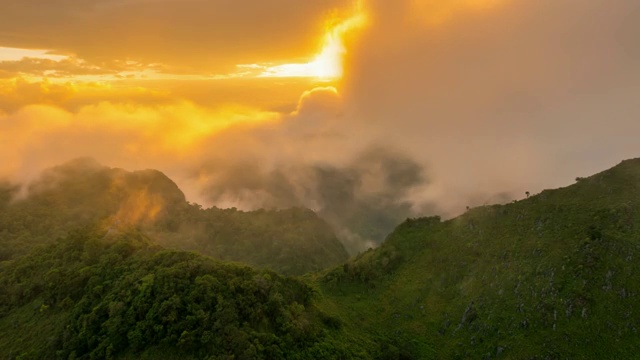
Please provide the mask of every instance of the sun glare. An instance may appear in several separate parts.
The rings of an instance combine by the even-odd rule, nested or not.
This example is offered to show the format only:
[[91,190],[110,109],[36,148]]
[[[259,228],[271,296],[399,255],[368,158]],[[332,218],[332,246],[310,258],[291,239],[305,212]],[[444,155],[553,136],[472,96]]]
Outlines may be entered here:
[[323,45],[319,54],[309,62],[305,63],[298,63],[286,64],[268,67],[258,76],[262,77],[310,77],[329,80],[342,78],[343,73],[343,61],[346,53],[345,38],[351,31],[361,28],[366,24],[367,17],[361,6],[359,5],[354,15],[340,22],[334,22],[327,26],[327,30],[324,36]]

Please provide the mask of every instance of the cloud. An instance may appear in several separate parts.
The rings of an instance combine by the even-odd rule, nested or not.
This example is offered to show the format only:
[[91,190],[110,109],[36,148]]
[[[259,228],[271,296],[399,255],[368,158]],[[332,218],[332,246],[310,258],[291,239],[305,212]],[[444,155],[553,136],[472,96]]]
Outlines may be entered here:
[[150,105],[165,104],[181,100],[172,98],[167,90],[163,90],[123,83],[113,85],[107,82],[87,82],[55,81],[47,79],[39,81],[28,80],[22,77],[12,77],[7,79],[0,79],[0,110],[11,113],[15,112],[29,105],[46,105],[74,112],[85,106],[91,105],[102,102],[123,103]]
[[26,75],[44,77],[64,77],[82,75],[94,75],[115,74],[117,70],[125,70],[123,69],[103,69],[99,67],[74,58],[66,58],[61,60],[57,60],[37,58],[31,58],[27,57],[19,60],[14,60],[0,61],[0,69],[14,75],[11,77],[17,77]]
[[225,73],[234,69],[235,65],[249,62],[262,63],[305,57],[317,52],[326,16],[337,9],[345,11],[352,6],[351,0],[302,1],[294,0],[277,0],[271,1],[249,0],[230,1],[224,0],[164,0],[156,1],[142,0],[120,1],[109,0],[87,1],[52,0],[8,0],[0,3],[0,44],[4,46],[55,50],[59,52],[74,54],[92,63],[108,62],[112,60],[134,60],[145,64],[162,63],[177,69],[197,69],[201,72]]
[[88,156],[110,166],[132,169],[155,168],[163,171],[178,183],[191,201],[224,207],[236,206],[245,209],[302,206],[316,210],[340,232],[352,252],[360,251],[380,241],[398,222],[415,213],[415,205],[409,195],[427,183],[426,170],[421,164],[390,147],[375,146],[362,130],[362,141],[353,141],[352,135],[357,131],[342,113],[343,104],[336,88],[322,87],[303,93],[294,111],[286,114],[239,107],[205,108],[189,102],[154,105],[103,102],[84,106],[73,112],[49,105],[30,105],[0,117],[0,140],[8,147],[0,156],[0,174],[19,182],[29,182],[36,178],[40,170],[79,156]]
[[247,209],[301,206],[315,210],[334,227],[351,252],[361,251],[378,243],[401,221],[416,214],[435,213],[438,205],[425,200],[418,203],[411,197],[429,185],[428,169],[412,156],[396,150],[393,144],[377,145],[366,129],[359,129],[342,110],[344,106],[338,93],[334,88],[317,88],[302,94],[296,111],[275,121],[248,128],[230,128],[205,142],[192,168],[189,188],[199,188],[206,204]]
[[306,116],[310,114],[332,112],[335,114],[339,113],[341,105],[341,100],[337,90],[335,87],[318,87],[304,92],[300,98],[296,112],[299,115]]
[[80,156],[89,156],[109,165],[132,169],[155,168],[171,171],[180,168],[183,161],[198,151],[201,144],[228,127],[242,123],[246,126],[257,123],[272,120],[277,114],[246,108],[235,107],[212,110],[186,102],[151,106],[102,102],[94,105],[84,106],[75,113],[47,105],[29,105],[16,112],[0,115],[0,140],[3,144],[3,151],[0,155],[0,177],[24,181],[32,179],[40,170]]
[[[392,144],[429,166],[432,176],[431,187],[415,197],[437,201],[454,213],[468,202],[474,205],[503,191],[516,195],[569,184],[578,175],[591,173],[613,165],[622,159],[637,156],[640,148],[631,135],[640,131],[640,110],[634,94],[640,93],[639,42],[631,40],[640,30],[640,4],[632,0],[612,2],[603,0],[567,1],[503,1],[487,9],[470,7],[466,10],[459,9],[439,23],[413,21],[415,1],[391,2],[372,0],[368,2],[373,25],[351,47],[346,70],[347,77],[341,91],[345,105],[345,112],[370,131],[380,144]],[[424,0],[424,6],[442,6],[467,3],[453,1],[431,2]]]
[[[500,1],[487,8],[475,1],[369,0],[370,24],[359,36],[349,39],[344,81],[329,86],[289,79],[231,79],[218,82],[143,82],[132,80],[107,85],[41,82],[0,82],[6,114],[0,115],[0,142],[8,146],[0,155],[1,173],[25,180],[41,169],[79,156],[92,156],[104,164],[130,169],[157,168],[176,180],[191,201],[246,208],[304,206],[317,210],[336,227],[353,252],[377,242],[399,221],[408,216],[439,214],[452,217],[470,206],[508,200],[572,182],[574,178],[596,172],[639,153],[640,109],[636,98],[640,90],[640,47],[635,34],[640,33],[640,4],[633,0],[619,0],[614,5],[604,0],[565,1]],[[52,1],[69,24],[57,30],[62,37],[50,36],[35,46],[93,52],[82,37],[93,37],[97,45],[104,39],[104,52],[120,58],[125,52],[184,66],[199,66],[211,60],[216,43],[230,41],[217,49],[231,58],[242,57],[246,49],[233,49],[230,42],[256,48],[257,56],[270,47],[279,56],[294,56],[269,40],[257,45],[275,24],[272,19],[255,19],[256,14],[283,11],[313,18],[331,4],[310,3],[288,10],[276,9],[275,2],[256,2],[246,15],[236,8],[249,2],[226,2],[214,18],[238,11],[203,31],[202,17],[189,18],[192,10],[210,6],[198,1],[177,2],[131,1],[82,3],[71,11],[68,2]],[[116,29],[109,37],[77,19],[97,19],[100,27],[110,23],[107,19],[124,21],[123,30]],[[36,42],[40,30],[17,27],[2,32]],[[146,46],[141,42],[164,21],[179,33],[162,34]],[[126,29],[134,35],[118,50],[108,43]],[[152,10],[144,23],[130,23],[139,17],[123,13],[141,7]],[[417,7],[436,6],[437,18],[416,16]],[[302,53],[295,34],[281,45]],[[205,35],[212,39],[193,63],[187,58],[206,41]],[[164,35],[172,54],[159,53],[158,46]],[[286,17],[287,32],[294,33],[299,20]],[[177,43],[188,32],[193,32],[193,42]],[[228,40],[220,40],[222,30],[232,33]],[[304,29],[313,28],[313,20],[301,25]],[[24,23],[30,23],[36,15],[29,13]],[[175,11],[175,17],[168,20],[166,11]],[[255,27],[239,29],[254,20]],[[22,4],[11,11],[27,11]],[[228,62],[224,57],[212,67]],[[44,22],[61,21],[54,16]],[[239,24],[228,24],[239,16]]]
[[197,177],[209,202],[227,207],[238,207],[246,209],[269,208],[284,208],[298,206],[310,208],[317,212],[334,227],[350,252],[355,253],[376,245],[401,221],[420,212],[428,211],[432,214],[438,207],[434,204],[421,203],[421,209],[414,209],[415,203],[410,197],[411,192],[428,185],[426,170],[419,163],[403,154],[384,148],[365,149],[349,162],[343,165],[327,162],[290,161],[276,167],[264,162],[265,158],[259,156],[242,159],[232,157],[204,163],[197,168]]
[[[41,80],[24,77],[15,77],[16,73],[6,73],[7,77],[3,79],[3,73],[0,69],[0,110],[7,112],[14,112],[28,105],[48,105],[61,108],[71,112],[76,112],[83,107],[103,102],[122,104],[153,106],[164,105],[180,102],[189,102],[201,107],[214,110],[230,105],[261,109],[272,112],[289,113],[295,111],[299,104],[300,94],[319,85],[318,80],[296,78],[286,79],[268,79],[260,78],[248,79],[183,80],[169,79],[150,80],[134,78],[110,79],[90,81],[86,80],[82,81],[48,78]],[[320,86],[328,86],[322,82]]]
[[39,82],[28,82],[20,78],[16,79],[12,78],[4,81],[0,81],[0,109],[7,111],[14,111],[19,109],[28,104],[58,104],[63,103],[73,96],[76,91],[74,87],[67,84],[53,84],[47,81]]

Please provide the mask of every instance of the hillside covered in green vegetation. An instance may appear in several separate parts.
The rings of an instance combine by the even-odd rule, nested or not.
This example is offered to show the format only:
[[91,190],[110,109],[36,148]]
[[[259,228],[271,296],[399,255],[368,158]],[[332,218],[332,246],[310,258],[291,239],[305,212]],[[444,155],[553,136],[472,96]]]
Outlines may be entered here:
[[172,249],[196,251],[223,260],[242,262],[261,268],[268,268],[284,274],[301,274],[311,271],[317,271],[344,262],[349,255],[328,224],[310,210],[298,208],[281,210],[245,212],[234,209],[204,208],[187,202],[184,195],[174,182],[158,171],[150,170],[132,172],[105,167],[90,159],[79,159],[47,170],[35,181],[22,191],[18,185],[0,184],[0,261],[26,254],[36,245],[48,243],[79,227],[101,222],[104,228],[114,230],[136,228],[148,235],[158,244]]
[[345,322],[345,336],[357,340],[367,333],[389,339],[388,358],[441,359],[633,359],[640,353],[640,262],[640,159],[625,161],[612,169],[588,178],[578,178],[578,183],[566,188],[546,191],[524,200],[501,206],[486,206],[473,209],[455,219],[442,221],[437,217],[407,220],[394,231],[380,248],[362,254],[341,267],[328,271],[316,279],[321,290],[321,308]]
[[337,321],[318,311],[312,303],[312,289],[299,280],[283,277],[271,271],[259,271],[243,266],[223,263],[193,253],[169,251],[153,246],[148,238],[136,232],[106,234],[102,229],[88,228],[71,234],[66,238],[40,248],[16,260],[0,263],[0,359],[111,359],[115,358],[148,359],[278,359],[287,358],[308,359],[352,357],[341,345],[333,340],[328,330],[336,327]]
[[640,276],[640,159],[625,161],[611,169],[561,189],[549,190],[511,204],[477,207],[447,222],[435,217],[405,220],[378,249],[370,250],[337,266],[298,278],[287,278],[267,270],[254,270],[191,253],[164,250],[141,231],[101,223],[32,249],[30,253],[0,263],[0,352],[6,358],[71,358],[301,359],[633,359],[640,353]]

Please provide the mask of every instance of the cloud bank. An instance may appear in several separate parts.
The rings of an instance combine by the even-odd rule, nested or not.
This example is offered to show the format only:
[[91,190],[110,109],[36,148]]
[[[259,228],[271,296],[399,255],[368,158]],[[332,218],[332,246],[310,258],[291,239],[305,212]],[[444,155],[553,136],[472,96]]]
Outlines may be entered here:
[[636,65],[640,59],[640,42],[633,40],[640,31],[640,4],[631,0],[611,2],[600,0],[572,1],[500,1],[488,7],[472,6],[451,11],[446,19],[437,23],[416,15],[415,6],[441,6],[468,3],[464,1],[456,2],[408,1],[393,3],[373,0],[368,3],[372,9],[374,26],[352,47],[346,71],[349,75],[343,92],[348,109],[363,127],[376,128],[380,142],[394,144],[421,161],[428,163],[433,176],[432,191],[438,191],[449,205],[460,208],[475,193],[494,194],[502,189],[519,196],[525,192],[569,184],[575,177],[603,169],[625,158],[638,156],[640,148],[634,136],[640,129],[640,107],[634,99],[640,91],[640,70]]
[[[406,216],[438,214],[451,217],[472,206],[524,197],[524,193],[570,184],[576,176],[587,175],[639,154],[640,108],[636,95],[640,94],[640,41],[640,4],[633,0],[607,1],[603,0],[563,1],[491,1],[491,7],[480,1],[370,0],[365,5],[370,14],[370,26],[348,44],[349,52],[343,81],[335,87],[312,86],[285,101],[265,96],[256,101],[248,87],[229,84],[235,97],[230,102],[224,89],[191,93],[190,86],[172,84],[169,91],[148,91],[154,87],[127,88],[127,92],[99,90],[93,99],[85,89],[26,83],[4,90],[16,99],[0,101],[5,113],[0,116],[0,141],[5,149],[0,156],[0,173],[17,181],[33,177],[40,169],[80,156],[91,156],[108,165],[131,169],[158,168],[177,181],[191,201],[243,208],[305,206],[318,211],[338,229],[352,251],[364,250]],[[263,93],[291,94],[292,87],[281,93],[274,81],[263,89]],[[119,6],[138,6],[141,1],[123,1]],[[425,7],[434,11],[423,17]],[[244,95],[249,105],[240,105]]]

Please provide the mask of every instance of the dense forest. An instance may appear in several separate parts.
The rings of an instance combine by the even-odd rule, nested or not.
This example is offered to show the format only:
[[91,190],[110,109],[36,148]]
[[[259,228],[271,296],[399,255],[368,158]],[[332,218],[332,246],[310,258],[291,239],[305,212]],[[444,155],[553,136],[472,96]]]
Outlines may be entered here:
[[[640,160],[630,160],[592,177],[579,178],[573,186],[543,192],[509,204],[473,208],[457,218],[444,221],[438,217],[407,219],[392,232],[380,247],[295,279],[267,269],[257,269],[207,256],[223,253],[218,249],[197,255],[202,240],[188,240],[189,233],[171,234],[181,227],[202,222],[209,212],[189,203],[179,211],[194,215],[163,218],[160,211],[149,225],[126,226],[122,222],[100,219],[86,227],[70,221],[47,237],[46,227],[69,218],[62,213],[31,213],[24,206],[22,216],[32,216],[24,229],[43,218],[42,231],[24,232],[19,239],[9,230],[14,245],[33,237],[33,245],[13,251],[0,265],[0,358],[13,359],[175,358],[192,359],[547,359],[635,359],[640,351],[638,336],[640,299],[637,259],[640,255]],[[209,240],[235,236],[242,226],[223,231],[212,225],[193,232],[214,233]],[[244,218],[250,228],[253,220],[270,224],[279,212],[263,211]],[[309,210],[298,209],[282,212],[295,220],[315,218]],[[12,217],[9,193],[15,190],[4,190],[3,221]],[[167,250],[163,244],[187,242],[193,252]],[[305,231],[282,220],[285,231]],[[237,210],[216,210],[233,217]],[[234,240],[244,251],[252,246]],[[264,237],[259,241],[272,242],[276,238]],[[271,261],[289,261],[285,256]]]
[[77,231],[52,244],[37,248],[30,254],[13,261],[1,263],[0,326],[0,352],[7,358],[34,359],[52,358],[69,359],[104,359],[128,357],[135,358],[278,359],[285,358],[310,359],[344,357],[350,355],[332,342],[325,329],[339,328],[339,321],[317,310],[312,303],[313,291],[306,283],[265,270],[260,271],[244,266],[224,263],[192,253],[162,250],[140,233],[106,233],[97,227]]

